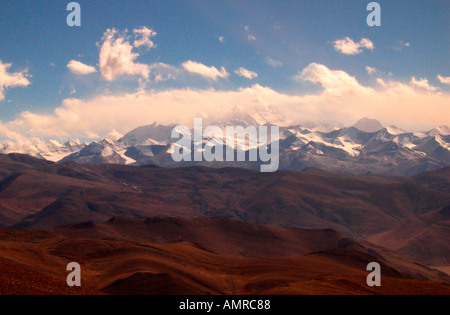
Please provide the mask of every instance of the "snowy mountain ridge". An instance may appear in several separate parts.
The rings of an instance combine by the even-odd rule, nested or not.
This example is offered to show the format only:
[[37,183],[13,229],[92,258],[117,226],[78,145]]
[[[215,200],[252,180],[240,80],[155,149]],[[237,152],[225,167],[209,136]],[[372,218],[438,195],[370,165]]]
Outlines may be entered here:
[[[351,127],[341,128],[326,132],[319,131],[299,125],[280,128],[280,163],[282,169],[302,170],[308,167],[316,167],[339,172],[358,173],[376,173],[400,175],[411,175],[421,171],[450,166],[450,127],[440,126],[426,132],[406,132],[394,126],[385,128],[378,121],[364,118]],[[7,144],[0,145],[0,153],[21,153],[55,162],[64,162],[71,161],[79,163],[140,165],[153,164],[165,167],[187,166],[192,164],[177,164],[171,158],[170,154],[173,144],[178,139],[171,139],[171,134],[175,125],[165,126],[155,123],[136,128],[122,137],[109,137],[90,143],[81,143],[77,140],[67,142],[62,144],[54,140],[23,145]],[[231,121],[227,120],[216,124],[223,127],[230,125],[250,125],[271,124],[264,118],[241,114]],[[236,166],[255,168],[253,164],[244,165],[242,163]],[[237,143],[244,148],[246,143]],[[234,166],[227,163],[221,166]],[[217,168],[222,165],[212,165]],[[216,139],[220,142],[225,139]]]

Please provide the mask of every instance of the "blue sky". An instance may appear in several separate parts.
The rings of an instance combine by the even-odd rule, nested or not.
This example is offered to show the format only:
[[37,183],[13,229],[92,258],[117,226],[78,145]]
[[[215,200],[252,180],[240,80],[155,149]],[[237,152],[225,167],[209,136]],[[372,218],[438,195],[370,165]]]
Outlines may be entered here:
[[[115,29],[133,44],[133,30],[145,27],[158,33],[150,40],[157,46],[150,49],[139,47],[132,50],[139,55],[133,62],[146,65],[164,63],[180,70],[187,60],[218,69],[225,68],[229,76],[213,80],[204,80],[199,76],[178,75],[177,79],[158,81],[147,78],[144,89],[155,91],[190,88],[202,90],[233,91],[258,84],[285,95],[303,96],[313,93],[320,94],[326,84],[318,79],[295,80],[296,76],[313,63],[334,71],[340,70],[353,77],[364,87],[375,87],[381,81],[413,85],[412,78],[428,91],[448,95],[450,88],[444,79],[450,77],[450,22],[450,5],[448,0],[414,0],[378,1],[382,9],[382,27],[369,27],[366,23],[368,1],[356,0],[335,1],[299,0],[273,1],[264,0],[216,1],[204,0],[124,1],[112,0],[78,1],[82,9],[82,26],[70,28],[66,23],[68,1],[18,0],[0,3],[0,60],[5,64],[12,64],[8,69],[9,73],[20,73],[27,69],[29,86],[4,87],[4,98],[0,103],[0,119],[4,124],[16,120],[24,111],[48,116],[68,98],[90,100],[102,95],[132,93],[143,86],[138,75],[121,75],[111,80],[105,80],[99,61],[102,38],[107,29]],[[345,54],[336,49],[336,41],[348,38],[355,44],[366,38],[373,44],[373,48],[361,48],[361,53]],[[71,59],[96,68],[96,73],[81,75],[69,70],[67,66]],[[259,75],[250,80],[235,73],[241,67]],[[368,74],[368,66],[375,70]]]

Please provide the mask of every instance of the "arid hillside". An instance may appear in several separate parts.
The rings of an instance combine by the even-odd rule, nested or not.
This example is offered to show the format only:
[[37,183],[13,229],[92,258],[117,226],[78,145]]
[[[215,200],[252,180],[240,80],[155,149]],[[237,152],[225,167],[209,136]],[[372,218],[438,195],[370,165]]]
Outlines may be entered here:
[[[35,293],[68,294],[63,284],[67,273],[64,268],[69,262],[76,261],[82,265],[82,290],[72,292],[87,294],[450,294],[450,277],[443,273],[418,265],[406,257],[370,244],[358,244],[330,230],[313,230],[283,229],[216,219],[165,219],[155,218],[144,220],[115,218],[99,226],[89,222],[42,231],[24,231],[0,230],[0,258],[8,263],[8,274],[1,276],[9,281],[1,281],[0,290],[4,292]],[[370,289],[366,284],[366,265],[374,261],[381,263],[383,274],[383,287]],[[11,278],[16,286],[11,288]],[[32,288],[28,292],[23,288]]]

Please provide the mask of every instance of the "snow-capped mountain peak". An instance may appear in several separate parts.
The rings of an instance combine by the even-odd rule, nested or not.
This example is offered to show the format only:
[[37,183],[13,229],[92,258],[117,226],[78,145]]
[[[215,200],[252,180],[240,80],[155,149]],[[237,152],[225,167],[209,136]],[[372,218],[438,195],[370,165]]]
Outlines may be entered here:
[[448,126],[439,126],[435,128],[428,132],[427,133],[429,136],[434,137],[439,135],[444,136],[450,135],[450,127]]
[[386,127],[387,131],[391,134],[394,135],[398,135],[407,133],[406,131],[402,129],[395,126],[389,126],[391,127]]
[[353,127],[361,131],[372,133],[376,132],[384,128],[382,124],[378,121],[374,119],[364,118],[363,118],[353,125]]
[[42,159],[45,159],[53,162],[57,162],[74,152],[79,151],[87,145],[82,144],[78,141],[69,141],[63,144],[56,140],[50,140],[44,141],[37,139],[32,139],[24,143],[8,142],[0,145],[0,153],[6,154],[13,153],[18,153],[25,154]]
[[155,122],[154,124],[139,127],[131,131],[117,141],[121,142],[127,146],[146,145],[162,145],[166,144],[171,137],[171,133],[175,125],[168,126],[160,125]]

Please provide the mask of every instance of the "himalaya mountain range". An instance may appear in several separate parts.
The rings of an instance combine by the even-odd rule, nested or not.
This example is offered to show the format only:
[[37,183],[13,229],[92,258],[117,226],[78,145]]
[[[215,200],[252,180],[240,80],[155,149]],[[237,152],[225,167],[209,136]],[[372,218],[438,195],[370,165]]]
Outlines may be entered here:
[[[342,127],[342,125],[314,125],[310,124],[280,127],[280,169],[301,171],[307,168],[318,168],[339,173],[363,175],[376,174],[402,176],[412,176],[426,171],[439,169],[450,165],[450,127],[441,126],[425,132],[407,132],[394,126],[384,127],[376,120],[364,118],[351,127]],[[20,153],[55,162],[73,162],[84,164],[156,165],[163,167],[174,167],[198,165],[213,167],[240,167],[259,169],[260,162],[189,162],[175,163],[171,156],[172,145],[179,139],[171,139],[171,133],[175,125],[166,126],[155,123],[150,125],[139,127],[122,136],[108,136],[100,140],[89,143],[82,143],[76,139],[63,144],[55,140],[22,145],[11,143],[0,144],[0,154]],[[257,114],[242,116],[216,124],[223,127],[232,125],[251,126],[274,124],[267,115]],[[281,124],[278,116],[276,123]]]

